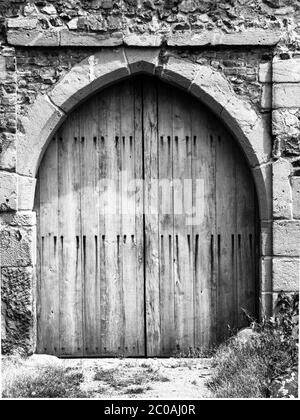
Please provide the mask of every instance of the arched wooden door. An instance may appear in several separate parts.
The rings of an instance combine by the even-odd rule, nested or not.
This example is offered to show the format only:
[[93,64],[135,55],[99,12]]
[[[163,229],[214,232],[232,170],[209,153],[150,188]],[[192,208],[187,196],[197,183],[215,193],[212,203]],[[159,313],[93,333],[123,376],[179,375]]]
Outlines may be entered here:
[[40,166],[36,199],[38,218],[38,352],[66,356],[170,356],[177,348],[204,347],[220,341],[228,335],[228,326],[234,329],[245,325],[242,307],[254,316],[256,309],[256,201],[254,184],[244,158],[231,136],[218,119],[194,98],[153,78],[141,77],[122,82],[99,93],[83,104],[71,114],[51,142]]

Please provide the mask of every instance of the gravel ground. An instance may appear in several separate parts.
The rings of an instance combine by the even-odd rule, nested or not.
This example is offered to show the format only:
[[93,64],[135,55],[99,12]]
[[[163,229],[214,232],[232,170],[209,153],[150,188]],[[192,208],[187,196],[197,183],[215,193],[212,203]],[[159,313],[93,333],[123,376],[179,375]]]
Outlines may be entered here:
[[84,360],[80,360],[65,360],[62,362],[69,367],[73,367],[84,372],[84,381],[82,385],[82,389],[94,394],[94,398],[113,399],[134,399],[138,398],[149,399],[195,399],[208,398],[213,397],[205,384],[211,375],[211,363],[210,359],[102,359]]
[[37,368],[44,365],[61,365],[68,369],[83,373],[83,381],[81,384],[81,389],[89,394],[91,398],[106,399],[170,399],[174,400],[179,399],[200,399],[213,397],[205,383],[211,378],[211,359],[181,359],[177,358],[161,359],[67,359],[61,360],[51,356],[46,356],[34,355],[28,359],[26,363],[29,368]]

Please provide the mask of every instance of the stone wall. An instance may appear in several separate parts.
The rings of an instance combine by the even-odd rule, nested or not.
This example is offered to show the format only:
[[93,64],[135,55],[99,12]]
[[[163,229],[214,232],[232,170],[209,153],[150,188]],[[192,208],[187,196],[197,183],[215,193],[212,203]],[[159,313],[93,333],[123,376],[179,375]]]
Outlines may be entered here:
[[[119,0],[62,0],[44,1],[1,0],[0,8],[0,208],[3,333],[2,339],[4,351],[9,351],[18,345],[28,352],[35,350],[35,285],[34,280],[35,250],[35,216],[32,212],[35,180],[17,169],[22,162],[21,137],[27,134],[23,122],[41,94],[50,95],[53,90],[74,67],[102,49],[139,47],[141,52],[156,47],[160,49],[159,64],[162,68],[173,58],[180,58],[217,72],[228,81],[232,91],[248,105],[264,123],[272,140],[272,149],[268,157],[257,169],[268,184],[266,202],[272,198],[272,210],[261,209],[261,263],[260,268],[262,313],[270,314],[273,299],[280,290],[292,292],[298,289],[299,271],[300,208],[300,0],[229,0],[220,2],[213,0]],[[262,147],[268,156],[269,140],[261,136]]]
[[[16,110],[17,106],[17,88],[16,65],[15,49],[4,45],[0,47],[0,85],[1,83],[0,99],[0,169],[5,169],[11,171],[15,170],[16,164],[16,157],[15,153],[16,141],[17,114]],[[5,201],[1,200],[1,209],[5,211],[6,206]]]
[[299,286],[299,275],[300,267],[299,262],[300,234],[299,211],[300,183],[300,112],[300,56],[296,53],[293,59],[281,60],[275,55],[273,62],[273,73],[272,126],[274,141],[273,156],[274,160],[273,171],[273,183],[274,218],[273,231],[274,240],[273,247],[273,287],[274,291],[284,290],[289,291],[293,289],[298,290]]
[[[38,45],[80,45],[106,43],[110,45],[121,45],[124,40],[129,45],[133,42],[143,42],[146,38],[156,44],[162,40],[168,41],[170,44],[182,42],[181,31],[190,31],[192,35],[204,42],[212,40],[214,35],[222,33],[229,39],[232,33],[240,32],[239,43],[258,43],[262,41],[261,37],[271,40],[277,34],[281,35],[285,32],[283,38],[296,49],[299,14],[299,1],[289,0],[254,0],[250,2],[245,0],[227,0],[220,2],[213,0],[74,0],[63,1],[59,0],[47,1],[3,0],[0,6],[0,11],[8,20],[8,41],[15,44],[24,43],[24,37],[31,43]],[[246,33],[247,29],[252,30],[252,36]]]

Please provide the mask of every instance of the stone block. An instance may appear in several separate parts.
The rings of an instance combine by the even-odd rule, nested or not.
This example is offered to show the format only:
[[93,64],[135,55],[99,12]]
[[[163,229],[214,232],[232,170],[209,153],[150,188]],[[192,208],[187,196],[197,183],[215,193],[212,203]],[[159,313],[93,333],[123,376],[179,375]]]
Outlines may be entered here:
[[29,4],[25,4],[23,11],[24,16],[35,16],[39,14],[39,11],[35,5],[31,3],[27,3]]
[[292,202],[293,218],[296,219],[300,219],[300,177],[292,177]]
[[[224,77],[219,73],[213,71],[211,67],[207,66],[199,65],[197,74],[190,88],[190,92],[202,101],[206,105],[215,112],[220,115],[223,109],[228,102],[233,93]],[[215,83],[212,83],[212,78]],[[179,72],[180,74],[180,67]]]
[[183,59],[179,59],[175,57],[170,57],[166,65],[164,66],[161,74],[161,78],[169,82],[182,87],[186,89],[189,89],[197,74],[199,70],[199,65],[194,63],[190,61],[184,61]]
[[191,13],[195,12],[198,8],[198,6],[196,2],[192,0],[184,0],[179,2],[180,3],[178,7],[180,12],[187,13]]
[[287,108],[300,107],[300,84],[294,83],[282,83],[278,84],[273,84],[273,109],[282,108]]
[[36,213],[32,211],[19,211],[15,212],[10,212],[2,213],[0,216],[0,226],[5,228],[6,226],[21,227],[35,226],[36,224]]
[[36,185],[36,179],[34,178],[26,177],[22,176],[18,176],[18,210],[21,211],[32,210],[34,206],[35,189]]
[[127,59],[128,64],[131,74],[140,73],[155,74],[155,69],[158,65],[159,61],[159,56],[160,50],[152,48],[151,49],[141,48],[126,48],[125,52]]
[[263,256],[268,256],[272,255],[272,230],[273,226],[271,221],[267,221],[263,220],[261,222],[261,233],[260,240],[261,238],[260,245],[260,254]]
[[129,76],[130,72],[128,67],[127,60],[123,48],[120,49],[104,50],[89,57],[73,67],[71,71],[58,83],[49,95],[51,99],[55,104],[66,112],[70,112],[76,105],[98,89],[108,84]]
[[0,56],[0,80],[6,80],[7,76],[6,62],[6,58],[1,55]]
[[300,256],[300,221],[283,221],[275,221],[273,225],[273,249],[274,255],[279,256]]
[[292,219],[292,193],[290,181],[291,169],[291,163],[284,159],[280,159],[273,163],[273,214],[274,218]]
[[274,136],[283,136],[284,138],[291,137],[295,137],[300,136],[300,110],[297,108],[290,108],[288,109],[278,109],[273,111],[272,116],[272,128]]
[[0,169],[4,169],[13,172],[16,168],[16,141],[15,134],[5,133],[0,133]]
[[49,4],[47,5],[42,8],[42,12],[43,12],[48,15],[56,15],[57,13],[57,11],[53,4]]
[[[258,166],[252,169],[252,172],[255,183],[259,204],[260,219],[263,221],[268,221],[272,219],[273,211],[272,188],[272,165],[270,164]],[[270,244],[271,235],[265,235],[262,241],[262,249],[269,249],[271,245]],[[266,250],[265,252],[266,255],[270,255]]]
[[127,77],[131,74],[128,65],[128,64],[124,49],[120,48],[121,49],[108,50],[104,50],[99,53],[95,54],[92,60],[93,64],[93,73],[91,78],[93,82],[91,88],[94,93],[94,89],[98,89]]
[[249,102],[239,98],[238,100],[234,99],[229,101],[221,114],[221,118],[240,140],[249,162],[250,166],[254,167],[260,164],[265,164],[270,160],[272,149],[272,139],[270,133],[270,115],[268,114],[258,115]]
[[34,341],[34,303],[33,298],[34,294],[33,287],[33,271],[31,267],[11,267],[1,269],[1,292],[2,332],[2,353],[5,354],[9,353],[16,349],[20,348],[28,354],[33,353]]
[[41,30],[35,29],[31,30],[27,29],[10,29],[7,33],[7,38],[8,44],[15,46],[25,46],[29,47],[34,46],[41,46],[52,47],[59,46],[60,40],[60,34],[59,30]]
[[289,59],[291,60],[274,61],[273,64],[273,82],[276,83],[287,83],[291,82],[296,83],[300,82],[300,59]]
[[270,110],[272,107],[272,85],[270,84],[264,84],[262,88],[261,99],[261,103],[260,101],[261,107],[262,109],[266,109]]
[[141,47],[157,47],[161,46],[163,40],[163,36],[162,35],[142,34],[130,34],[132,35],[125,36],[124,39],[124,43],[126,46]]
[[70,112],[81,100],[83,100],[85,95],[80,93],[87,86],[91,83],[91,77],[93,65],[92,59],[85,59],[80,63],[76,65],[63,77],[49,94],[50,98],[54,104],[62,109],[66,112]]
[[220,30],[204,31],[200,33],[195,33],[191,31],[184,31],[167,36],[167,46],[214,46],[218,45],[235,46],[259,45],[270,46],[276,45],[279,42],[281,35],[280,31],[271,30],[250,29],[240,32],[230,33],[226,33]]
[[4,212],[8,211],[17,210],[17,178],[16,174],[9,172],[0,171],[0,212]]
[[122,34],[113,35],[115,34],[108,35],[104,35],[96,33],[91,33],[77,32],[66,30],[62,30],[60,34],[60,46],[74,46],[78,47],[82,46],[87,47],[87,46],[92,47],[112,47],[121,46],[123,43],[123,38]]
[[274,292],[280,291],[291,292],[295,292],[299,291],[299,278],[300,262],[299,258],[276,258],[276,256],[273,260],[273,288]]
[[7,25],[8,29],[18,29],[31,30],[36,29],[38,23],[38,19],[34,17],[35,18],[13,18],[7,19]]
[[269,61],[268,63],[261,63],[259,66],[259,82],[262,83],[271,83],[272,81],[272,65]]
[[35,239],[36,229],[33,227],[3,227],[0,232],[1,252],[1,266],[4,267],[22,267],[30,266],[35,264],[35,259],[36,251],[35,247],[36,237]]
[[263,257],[260,259],[261,265],[260,263],[261,271],[261,291],[264,292],[272,292],[272,257],[268,256],[269,257]]
[[18,135],[17,150],[17,155],[23,158],[17,160],[17,173],[30,177],[34,177],[36,173],[40,161],[47,145],[47,142],[66,116],[63,112],[52,104],[48,97],[44,95],[40,95],[36,100],[29,110],[28,114],[23,117],[19,122],[20,132]]

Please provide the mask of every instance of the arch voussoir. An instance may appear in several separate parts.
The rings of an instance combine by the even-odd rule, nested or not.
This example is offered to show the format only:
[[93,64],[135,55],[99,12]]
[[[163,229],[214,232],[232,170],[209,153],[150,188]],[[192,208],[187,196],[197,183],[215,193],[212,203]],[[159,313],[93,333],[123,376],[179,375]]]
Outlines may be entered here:
[[53,104],[47,95],[39,95],[35,102],[32,106],[29,113],[21,118],[19,123],[20,129],[18,133],[17,146],[17,174],[24,175],[30,177],[35,177],[41,159],[48,144],[48,140],[58,127],[62,123],[66,117],[66,113]]
[[130,72],[126,56],[123,48],[112,50],[104,50],[88,57],[73,67],[55,87],[49,95],[54,104],[65,112],[69,112],[82,101],[99,89],[121,79],[129,76]]
[[160,48],[130,48],[125,50],[125,53],[130,72],[132,74],[145,73],[150,75],[154,75],[157,71],[159,67],[159,62]]
[[166,81],[177,86],[184,88],[185,90],[189,90],[191,85],[197,74],[199,70],[199,65],[196,63],[178,58],[174,57],[170,57],[168,61],[164,66],[160,74],[161,79]]
[[[228,102],[232,96],[233,92],[228,83],[221,74],[215,71],[211,68],[207,66],[199,65],[197,75],[193,81],[190,87],[190,92],[200,100],[219,116]],[[211,81],[215,81],[212,83]]]

